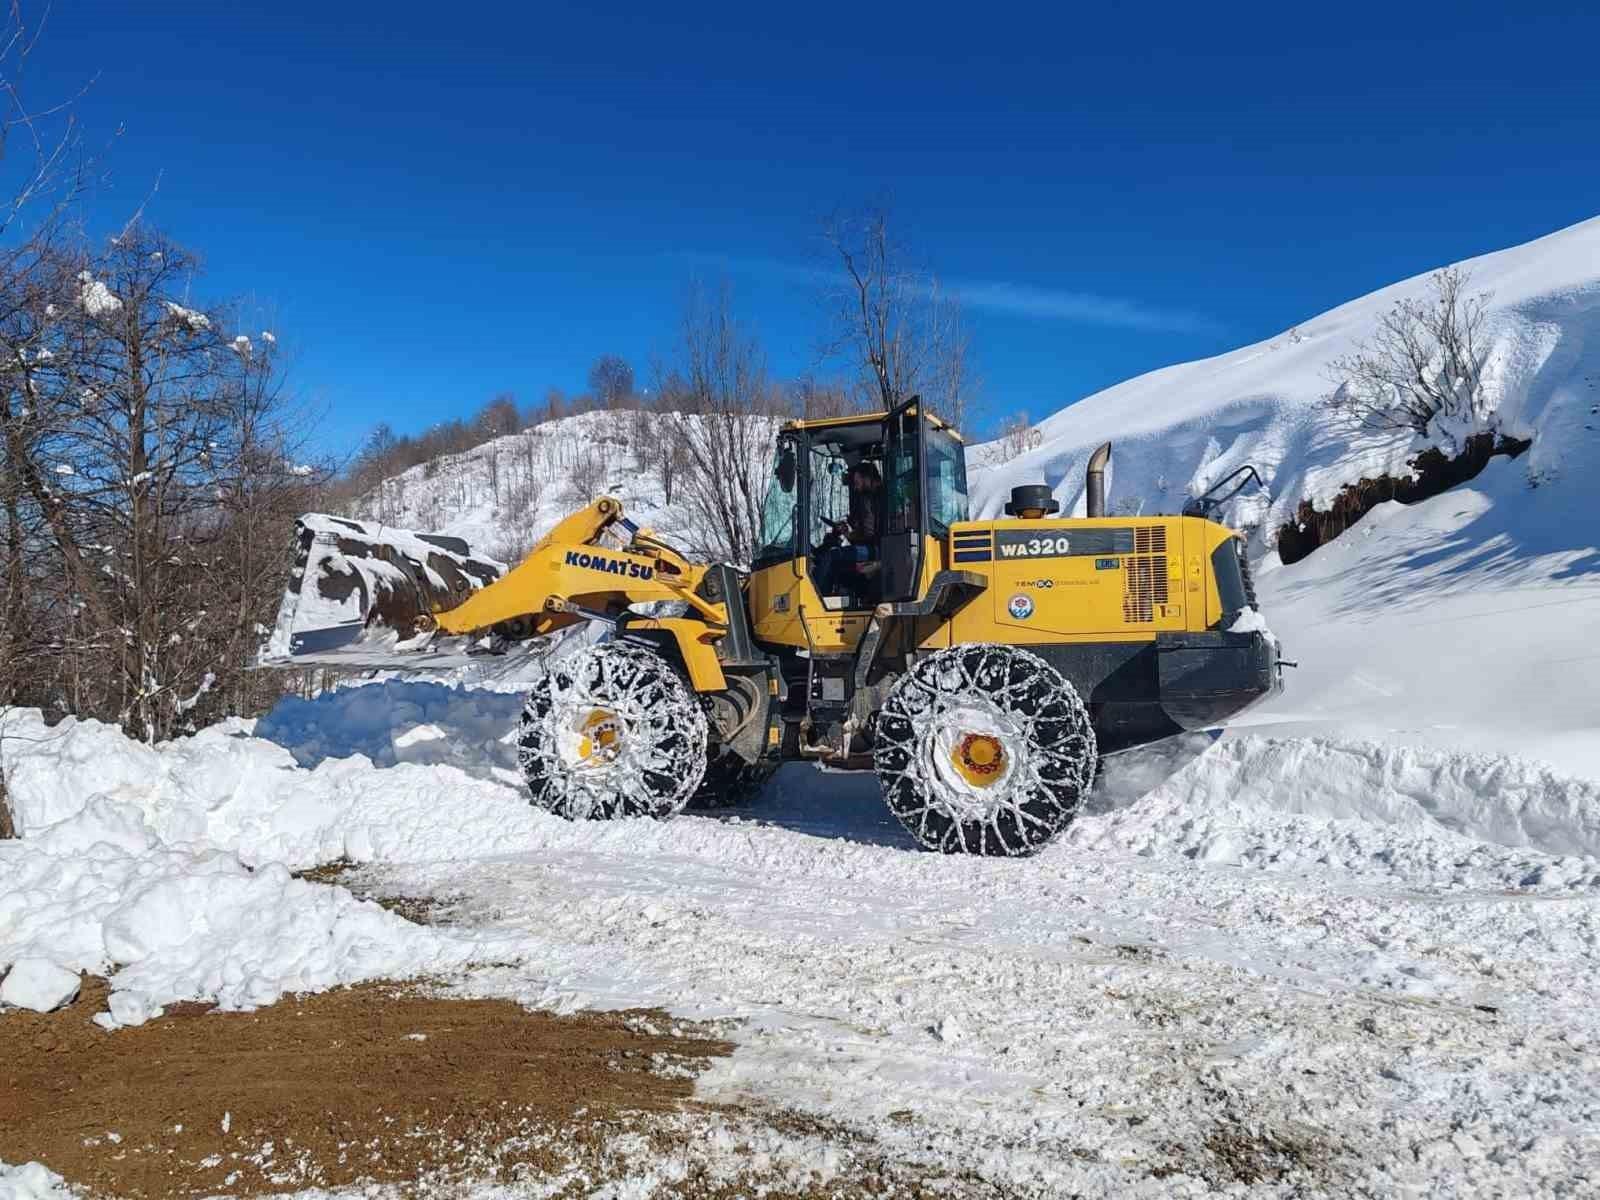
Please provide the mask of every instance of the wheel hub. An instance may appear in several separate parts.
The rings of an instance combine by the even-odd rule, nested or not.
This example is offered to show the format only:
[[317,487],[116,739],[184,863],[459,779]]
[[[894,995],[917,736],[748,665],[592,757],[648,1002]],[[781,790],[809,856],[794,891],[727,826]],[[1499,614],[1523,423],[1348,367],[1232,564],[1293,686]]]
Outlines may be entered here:
[[1004,799],[1022,766],[1023,751],[1014,722],[987,698],[968,697],[932,715],[923,743],[929,777],[945,804],[965,818],[983,819]]
[[621,723],[616,714],[608,710],[596,708],[589,711],[578,726],[575,756],[579,764],[594,765],[606,764],[616,759],[622,744],[622,734]]
[[981,788],[987,788],[1001,777],[1004,771],[1006,758],[1004,745],[998,738],[988,733],[964,732],[952,755],[954,767],[968,783]]

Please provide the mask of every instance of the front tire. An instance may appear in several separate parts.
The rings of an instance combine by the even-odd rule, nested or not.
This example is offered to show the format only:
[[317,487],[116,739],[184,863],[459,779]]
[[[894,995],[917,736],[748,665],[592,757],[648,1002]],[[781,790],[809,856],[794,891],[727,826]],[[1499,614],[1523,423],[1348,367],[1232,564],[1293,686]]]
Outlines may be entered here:
[[1096,741],[1087,711],[1072,685],[1039,656],[1014,647],[972,644],[941,651],[919,661],[892,689],[877,722],[874,760],[886,803],[921,846],[942,852],[1018,856],[1036,853],[1069,826],[1090,790],[1097,765]]
[[519,759],[534,805],[569,819],[607,819],[638,816],[664,818],[680,813],[697,788],[706,765],[707,720],[702,709],[673,667],[659,655],[642,647],[621,643],[608,643],[583,649],[551,665],[529,693],[519,731]]

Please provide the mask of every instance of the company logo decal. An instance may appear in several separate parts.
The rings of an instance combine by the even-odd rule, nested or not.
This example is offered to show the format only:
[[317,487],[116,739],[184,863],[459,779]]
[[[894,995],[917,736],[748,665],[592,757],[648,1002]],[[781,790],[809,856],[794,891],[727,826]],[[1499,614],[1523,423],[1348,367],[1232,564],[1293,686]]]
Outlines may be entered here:
[[574,551],[568,551],[565,556],[565,565],[576,566],[634,579],[647,580],[653,577],[653,567],[642,565],[636,562],[611,558],[603,555]]
[[1018,594],[1011,597],[1008,603],[1008,612],[1013,619],[1020,620],[1028,620],[1034,613],[1034,603],[1032,598],[1024,594]]

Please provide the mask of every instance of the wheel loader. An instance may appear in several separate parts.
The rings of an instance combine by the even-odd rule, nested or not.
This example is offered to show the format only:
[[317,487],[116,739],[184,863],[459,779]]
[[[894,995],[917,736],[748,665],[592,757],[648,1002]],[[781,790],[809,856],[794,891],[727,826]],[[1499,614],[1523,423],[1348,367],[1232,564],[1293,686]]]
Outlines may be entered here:
[[916,399],[892,411],[783,425],[750,568],[692,561],[604,496],[564,519],[513,569],[474,554],[464,541],[313,513],[299,522],[293,578],[263,660],[270,665],[443,668],[580,625],[601,626],[604,636],[551,656],[529,695],[519,731],[519,757],[535,804],[569,818],[669,817],[689,805],[742,802],[784,761],[877,772],[887,804],[919,844],[939,851],[1021,856],[1038,850],[1069,825],[1088,793],[1103,755],[1225,721],[1280,685],[1279,649],[1260,618],[1240,538],[1209,518],[1216,499],[1202,496],[1179,516],[1106,516],[1104,479],[1111,446],[1102,446],[1087,465],[1086,517],[1065,518],[1045,485],[1014,488],[1003,520],[970,517],[963,440]]

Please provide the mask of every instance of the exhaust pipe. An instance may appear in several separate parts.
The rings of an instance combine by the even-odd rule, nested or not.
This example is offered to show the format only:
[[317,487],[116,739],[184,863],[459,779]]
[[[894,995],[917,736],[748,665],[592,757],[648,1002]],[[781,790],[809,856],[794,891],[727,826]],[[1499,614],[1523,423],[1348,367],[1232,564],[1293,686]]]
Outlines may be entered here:
[[1105,484],[1104,475],[1110,459],[1111,443],[1107,442],[1094,451],[1089,460],[1086,472],[1086,515],[1090,518],[1105,517]]

